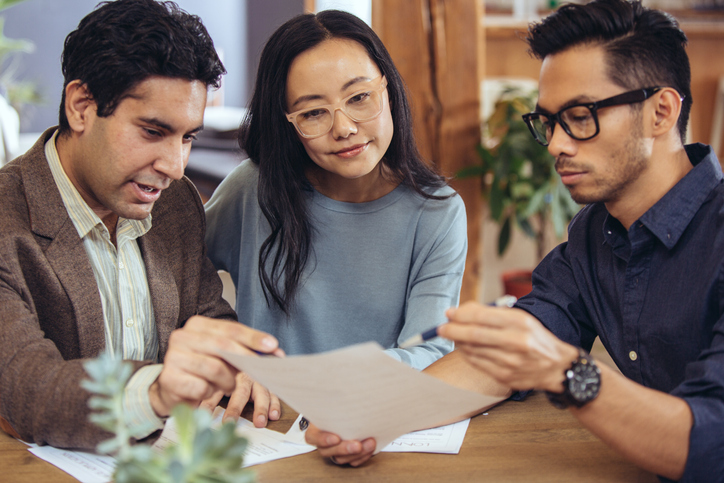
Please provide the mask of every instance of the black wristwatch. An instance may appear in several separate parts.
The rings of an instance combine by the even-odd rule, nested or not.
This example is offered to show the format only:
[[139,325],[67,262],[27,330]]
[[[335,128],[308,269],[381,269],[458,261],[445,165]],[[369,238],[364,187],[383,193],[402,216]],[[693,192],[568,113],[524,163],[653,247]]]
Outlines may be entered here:
[[582,349],[579,349],[579,356],[572,364],[570,368],[565,371],[563,385],[564,389],[562,393],[545,392],[550,402],[556,407],[560,409],[564,409],[572,405],[579,408],[596,398],[599,392],[601,381],[600,370],[591,356]]

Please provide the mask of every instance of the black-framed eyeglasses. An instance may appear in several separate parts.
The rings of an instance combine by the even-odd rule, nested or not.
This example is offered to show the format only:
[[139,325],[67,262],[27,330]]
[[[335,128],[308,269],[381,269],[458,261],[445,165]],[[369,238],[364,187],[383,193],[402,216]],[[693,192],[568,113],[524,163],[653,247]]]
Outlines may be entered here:
[[555,123],[558,123],[571,138],[581,141],[589,140],[599,134],[600,129],[597,110],[602,108],[643,102],[663,87],[649,87],[627,92],[596,102],[578,104],[567,107],[554,114],[534,112],[526,114],[522,116],[527,125],[537,142],[544,146],[548,146],[554,131]]

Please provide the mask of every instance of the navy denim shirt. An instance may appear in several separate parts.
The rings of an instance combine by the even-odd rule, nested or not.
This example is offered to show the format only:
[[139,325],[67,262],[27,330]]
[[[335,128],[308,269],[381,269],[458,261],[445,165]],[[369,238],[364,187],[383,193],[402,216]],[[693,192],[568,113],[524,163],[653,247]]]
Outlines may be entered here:
[[590,350],[597,334],[623,374],[642,385],[684,398],[691,408],[694,418],[688,458],[683,481],[724,481],[724,187],[721,167],[711,148],[700,143],[685,147],[694,168],[627,230],[598,202],[583,208],[569,226],[569,241],[554,249],[533,272],[533,292],[519,301],[517,306],[531,313],[563,341]]

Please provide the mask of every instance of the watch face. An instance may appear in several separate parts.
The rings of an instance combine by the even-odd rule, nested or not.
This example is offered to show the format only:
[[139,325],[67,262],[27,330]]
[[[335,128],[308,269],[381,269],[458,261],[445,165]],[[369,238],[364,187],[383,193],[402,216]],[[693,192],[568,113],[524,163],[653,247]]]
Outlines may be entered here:
[[586,359],[582,360],[567,372],[568,385],[571,396],[580,403],[585,403],[595,398],[599,391],[600,387],[600,370],[594,364],[590,364]]

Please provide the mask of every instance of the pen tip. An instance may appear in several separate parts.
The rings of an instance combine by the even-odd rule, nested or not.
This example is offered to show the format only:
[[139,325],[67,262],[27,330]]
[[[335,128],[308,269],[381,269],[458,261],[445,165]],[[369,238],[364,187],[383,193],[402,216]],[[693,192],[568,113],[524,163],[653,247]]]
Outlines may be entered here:
[[408,339],[401,343],[398,347],[401,349],[407,349],[416,345],[418,345],[423,342],[419,334]]

